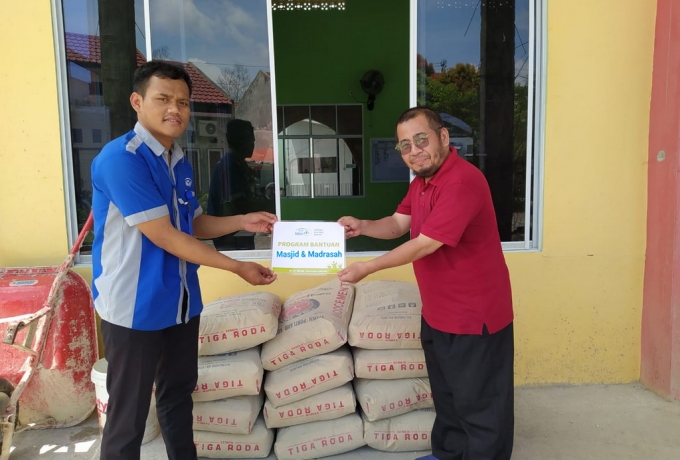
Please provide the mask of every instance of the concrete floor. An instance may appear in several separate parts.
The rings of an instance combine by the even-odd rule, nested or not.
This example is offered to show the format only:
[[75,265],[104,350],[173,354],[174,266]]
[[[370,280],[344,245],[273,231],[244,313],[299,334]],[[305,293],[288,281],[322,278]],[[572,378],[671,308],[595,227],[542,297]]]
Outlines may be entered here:
[[[513,460],[606,460],[613,459],[676,460],[680,458],[680,402],[666,402],[638,384],[623,385],[595,385],[564,387],[523,387],[516,390],[516,433]],[[68,429],[29,431],[16,434],[10,460],[93,460],[99,458],[99,431],[95,415],[82,424]],[[428,452],[390,454],[365,447],[352,452],[327,458],[334,460],[411,460]],[[158,437],[142,447],[142,460],[166,460],[162,438]],[[273,453],[267,459],[276,459]]]

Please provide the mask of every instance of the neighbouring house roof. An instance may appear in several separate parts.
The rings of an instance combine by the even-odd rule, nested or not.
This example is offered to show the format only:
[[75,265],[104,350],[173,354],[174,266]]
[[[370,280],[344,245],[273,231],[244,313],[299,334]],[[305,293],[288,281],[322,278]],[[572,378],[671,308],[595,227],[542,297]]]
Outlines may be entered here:
[[252,157],[247,160],[263,163],[274,163],[273,150],[270,146],[270,148],[254,149]]
[[196,66],[189,62],[190,63],[181,63],[189,74],[191,79],[193,88],[192,93],[192,100],[198,102],[204,102],[224,104],[233,104],[231,100],[227,97],[226,93],[210,79],[201,72]]
[[[89,35],[74,33],[65,33],[66,53],[67,60],[79,63],[90,63],[101,64],[101,52],[100,37],[95,35]],[[138,66],[147,61],[144,55],[138,50],[136,50],[136,61]]]
[[[101,64],[101,48],[100,37],[95,35],[88,35],[73,33],[65,33],[66,53],[67,60],[80,64]],[[194,102],[219,104],[232,104],[232,102],[222,90],[191,63],[183,63],[171,61],[184,67],[191,79],[193,88],[191,100]],[[146,62],[145,56],[138,50],[136,50],[136,61],[138,66]],[[85,65],[85,67],[93,67],[91,66]]]

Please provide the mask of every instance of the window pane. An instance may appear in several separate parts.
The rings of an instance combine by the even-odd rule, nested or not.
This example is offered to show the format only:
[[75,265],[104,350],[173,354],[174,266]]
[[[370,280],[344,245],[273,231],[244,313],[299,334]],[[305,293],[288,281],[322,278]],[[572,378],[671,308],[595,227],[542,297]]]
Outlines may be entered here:
[[[169,2],[162,0],[150,0],[151,42],[154,58],[180,62],[190,74],[193,86],[191,127],[184,138],[178,140],[181,146],[199,154],[199,192],[208,214],[220,216],[239,214],[262,210],[275,212],[275,201],[264,192],[269,184],[273,190],[273,145],[270,72],[269,66],[266,0],[218,0],[207,2]],[[255,244],[254,234],[247,232],[238,233],[212,240],[215,247],[222,250],[253,249]]]
[[339,186],[340,180],[337,168],[337,148],[338,141],[335,139],[313,139],[314,167],[312,177],[314,188],[314,197],[331,196],[339,196]]
[[361,135],[363,130],[362,111],[362,107],[358,105],[341,105],[337,107],[338,127],[338,134],[347,135]]
[[311,106],[311,119],[313,120],[312,127],[312,134],[327,134],[328,129],[334,133],[336,132],[336,110],[335,106]]
[[283,129],[286,135],[308,135],[311,133],[310,122],[310,106],[284,106],[283,109],[284,117],[283,115],[284,123],[285,124],[279,125],[279,129]]
[[[286,198],[310,198],[314,199],[331,197],[358,196],[363,195],[363,139],[360,128],[358,136],[339,136],[332,127],[336,110],[340,107],[353,107],[343,112],[361,116],[361,105],[351,106],[284,106],[278,109],[283,111],[286,125],[285,132],[280,132],[280,151]],[[313,135],[309,134],[308,127],[311,123],[306,119],[300,119],[305,112],[314,115],[311,121]],[[288,113],[295,113],[296,123],[289,124]],[[281,218],[286,219],[287,215],[283,209]]]
[[[70,121],[73,169],[73,184],[79,231],[89,214],[92,191],[90,173],[90,163],[108,141],[130,130],[134,124],[136,117],[129,103],[129,96],[132,90],[132,75],[137,64],[144,61],[143,36],[138,25],[144,23],[142,0],[127,0],[122,7],[113,0],[62,0],[68,94],[69,114]],[[88,237],[80,250],[82,254],[89,253],[91,237]],[[111,20],[99,23],[100,9],[103,17]],[[99,35],[105,35],[110,38],[102,42]],[[116,14],[110,14],[112,8],[116,8]]]
[[363,164],[363,138],[341,138],[339,142],[339,156],[340,168],[343,172],[344,177],[351,177],[351,179],[345,179],[341,185],[341,196],[361,196],[364,194],[363,183],[364,178],[363,173],[364,169]]
[[418,105],[430,106],[441,114],[451,139],[450,143],[459,155],[477,166],[486,175],[492,194],[502,241],[524,240],[524,213],[526,198],[527,129],[532,125],[527,121],[529,78],[533,78],[534,70],[529,68],[529,31],[530,25],[529,2],[535,0],[489,0],[482,2],[443,2],[435,0],[418,0],[418,32],[417,45]]
[[282,141],[282,147],[281,152],[283,156],[282,168],[284,173],[285,197],[311,197],[311,170],[312,170],[308,139],[286,139]]
[[[79,223],[87,217],[91,187],[89,176],[90,163],[105,143],[132,130],[137,118],[129,103],[134,69],[146,60],[146,39],[150,38],[153,58],[171,61],[183,66],[192,79],[191,117],[188,129],[176,142],[183,148],[193,167],[197,192],[204,211],[221,215],[263,210],[275,212],[275,202],[268,190],[275,190],[268,34],[266,0],[216,0],[208,2],[173,2],[150,0],[150,31],[145,30],[143,0],[63,0],[70,114],[73,150],[74,182]],[[242,233],[214,242],[221,249],[246,249],[254,247],[254,234]],[[228,163],[235,167],[228,172],[218,169]],[[218,183],[211,189],[211,177],[227,181]],[[236,170],[238,180],[232,178]]]

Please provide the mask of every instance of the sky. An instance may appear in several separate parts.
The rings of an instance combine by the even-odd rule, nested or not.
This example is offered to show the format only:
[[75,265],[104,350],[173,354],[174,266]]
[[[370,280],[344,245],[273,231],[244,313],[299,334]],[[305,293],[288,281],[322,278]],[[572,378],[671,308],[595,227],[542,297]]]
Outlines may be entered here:
[[[266,2],[261,0],[149,0],[151,23],[151,46],[153,50],[164,48],[167,53],[166,58],[181,62],[195,61],[211,77],[219,75],[220,69],[239,64],[247,67],[252,78],[261,70],[269,71],[269,59]],[[66,32],[95,35],[99,34],[97,0],[63,0]],[[144,15],[144,0],[135,0],[136,32],[136,44],[142,54],[146,54]]]
[[167,45],[171,59],[183,62],[193,61],[202,62],[222,68],[238,64],[248,67],[253,78],[259,70],[269,70],[269,62],[266,3],[262,1],[242,0],[151,0],[150,9],[153,50]]
[[[150,0],[152,50],[165,48],[169,59],[184,62],[194,61],[210,78],[217,79],[222,68],[229,68],[236,64],[246,66],[252,79],[261,70],[269,71],[269,62],[266,2],[262,0]],[[458,62],[479,64],[480,30],[481,24],[479,0],[418,0],[418,52],[435,65],[435,70],[441,70],[440,63],[445,60],[448,68],[453,67]],[[87,34],[98,34],[98,23],[97,0],[63,0],[66,31]],[[526,80],[529,27],[529,0],[516,0],[516,30],[515,34],[516,54],[516,74],[520,83]],[[143,0],[134,0],[137,28],[137,47],[145,54],[145,41]]]
[[[470,63],[478,67],[480,60],[481,5],[479,0],[418,0],[418,40],[417,51],[431,63],[435,64],[435,71],[442,70],[438,64],[445,60],[449,69],[459,62]],[[515,47],[516,74],[525,79],[518,79],[518,83],[524,82],[527,74],[527,59],[529,31],[529,0],[516,0],[515,13]]]

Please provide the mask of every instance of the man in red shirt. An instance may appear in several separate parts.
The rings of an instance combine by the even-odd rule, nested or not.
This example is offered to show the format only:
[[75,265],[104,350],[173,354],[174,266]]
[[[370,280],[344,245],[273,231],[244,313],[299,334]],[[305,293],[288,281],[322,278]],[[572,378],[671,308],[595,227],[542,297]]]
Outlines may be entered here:
[[503,460],[511,458],[514,429],[514,393],[513,370],[514,351],[512,298],[508,271],[502,250],[489,186],[483,174],[474,166],[459,157],[449,145],[449,135],[439,114],[429,108],[415,107],[403,113],[396,124],[397,148],[406,164],[416,175],[405,197],[393,215],[377,220],[361,220],[347,215],[337,221],[345,227],[347,237],[362,235],[383,239],[397,238],[411,230],[411,239],[386,254],[368,261],[353,263],[339,273],[340,280],[355,283],[380,270],[412,263],[422,299],[421,341],[425,354],[436,414],[432,435],[432,455],[420,459],[453,460]]

